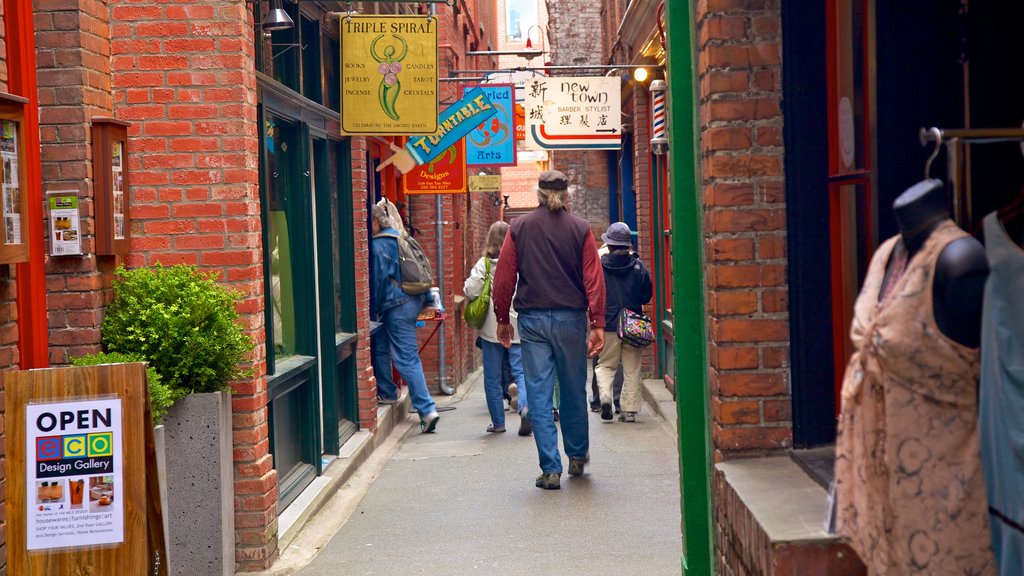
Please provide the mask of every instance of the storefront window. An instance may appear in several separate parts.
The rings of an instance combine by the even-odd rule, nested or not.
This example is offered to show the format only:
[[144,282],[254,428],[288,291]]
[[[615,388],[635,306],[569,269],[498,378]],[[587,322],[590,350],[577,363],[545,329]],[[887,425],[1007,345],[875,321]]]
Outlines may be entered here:
[[269,298],[271,305],[273,343],[275,356],[279,358],[295,354],[296,348],[294,261],[291,254],[293,243],[287,210],[291,197],[298,192],[296,184],[289,178],[299,150],[297,129],[294,125],[271,118],[265,121],[266,153],[266,168],[268,188],[269,257],[271,281]]

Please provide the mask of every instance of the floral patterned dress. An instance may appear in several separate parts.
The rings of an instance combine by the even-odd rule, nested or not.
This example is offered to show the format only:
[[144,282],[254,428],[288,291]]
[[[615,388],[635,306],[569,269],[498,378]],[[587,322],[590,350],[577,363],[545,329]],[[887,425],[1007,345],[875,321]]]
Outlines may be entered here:
[[836,465],[837,526],[872,574],[886,576],[917,575],[987,575],[995,573],[979,447],[977,408],[979,353],[943,336],[933,318],[932,288],[935,266],[940,251],[954,240],[967,236],[951,220],[938,225],[891,286],[883,300],[879,301],[885,269],[899,238],[890,238],[876,251],[854,310],[851,337],[855,349],[844,374]]

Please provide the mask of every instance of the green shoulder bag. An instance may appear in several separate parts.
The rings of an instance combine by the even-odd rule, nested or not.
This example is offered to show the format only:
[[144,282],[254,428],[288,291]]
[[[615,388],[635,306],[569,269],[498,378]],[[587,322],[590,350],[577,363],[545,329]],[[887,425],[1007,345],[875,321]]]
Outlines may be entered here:
[[479,296],[468,303],[464,309],[463,316],[465,321],[471,327],[479,330],[484,324],[486,320],[490,306],[491,280],[491,259],[485,256],[485,276],[482,290]]

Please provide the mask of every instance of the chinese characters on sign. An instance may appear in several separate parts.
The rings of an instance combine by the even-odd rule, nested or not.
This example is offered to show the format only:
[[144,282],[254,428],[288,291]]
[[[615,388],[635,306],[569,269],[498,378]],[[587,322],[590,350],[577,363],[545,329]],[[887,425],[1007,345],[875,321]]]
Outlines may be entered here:
[[526,83],[526,96],[524,105],[526,118],[526,147],[532,149],[619,149],[621,145],[621,121],[620,98],[621,80],[616,76],[602,77],[567,77],[530,79]]
[[123,466],[121,404],[120,398],[77,402],[33,404],[26,405],[27,517],[27,550],[36,550],[124,543]]
[[393,135],[432,134],[438,130],[437,20],[431,17],[401,16],[371,16],[349,15],[340,19],[341,53],[341,133],[348,135]]

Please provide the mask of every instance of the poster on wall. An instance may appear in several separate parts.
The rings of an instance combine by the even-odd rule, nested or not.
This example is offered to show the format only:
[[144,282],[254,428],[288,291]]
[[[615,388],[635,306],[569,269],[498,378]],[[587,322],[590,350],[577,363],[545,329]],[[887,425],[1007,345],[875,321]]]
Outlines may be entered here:
[[418,16],[369,15],[352,15],[340,18],[341,82],[341,134],[346,135],[400,135],[433,134],[438,128],[437,18]]
[[74,402],[27,404],[26,412],[27,549],[31,551],[116,544],[124,542],[123,466],[121,400],[114,398]]
[[406,194],[457,194],[467,192],[466,139],[458,139],[442,152],[424,164],[418,165],[402,176],[403,186]]
[[124,146],[122,141],[115,141],[112,144],[111,158],[112,184],[113,220],[114,231],[113,236],[115,240],[121,240],[125,239],[125,197],[123,155]]
[[538,78],[527,80],[525,85],[526,139],[524,143],[528,149],[541,150],[568,149],[621,149],[621,81],[617,76],[599,77],[572,77]]
[[47,205],[49,211],[51,255],[55,256],[82,255],[79,201],[77,190],[48,192]]
[[516,152],[514,98],[515,89],[512,84],[489,84],[479,86],[496,112],[491,118],[485,121],[469,132],[466,137],[467,165],[472,166],[513,166],[517,164]]
[[1,120],[0,125],[0,170],[2,170],[2,187],[0,195],[0,211],[3,217],[4,243],[9,244],[22,244],[21,207],[21,184],[19,180],[19,169],[17,132],[18,126],[17,122],[10,120]]

